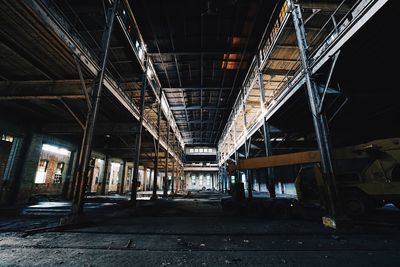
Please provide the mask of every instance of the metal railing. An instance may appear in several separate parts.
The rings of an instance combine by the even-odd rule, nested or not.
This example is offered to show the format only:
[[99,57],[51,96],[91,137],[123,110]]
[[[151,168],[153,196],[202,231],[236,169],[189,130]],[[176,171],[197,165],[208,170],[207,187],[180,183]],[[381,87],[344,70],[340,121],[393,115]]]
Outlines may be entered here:
[[[317,33],[311,40],[310,50],[312,62],[312,73],[315,73],[330,57],[327,52],[331,54],[337,51],[330,51],[335,43],[337,43],[343,33],[350,31],[353,24],[360,20],[362,16],[366,14],[370,8],[376,4],[381,7],[388,0],[359,0],[355,2],[348,0],[343,0],[336,8],[324,23]],[[273,93],[271,98],[266,101],[264,113],[260,117],[259,121],[255,123],[247,129],[247,134],[251,135],[261,126],[260,122],[269,117],[296,91],[304,84],[303,70],[299,65],[299,56],[291,68],[287,72],[284,79],[278,85]],[[232,138],[230,133],[242,103],[247,98],[243,98],[241,94],[251,91],[249,85],[251,83],[254,71],[251,66],[243,84],[242,89],[236,100],[232,111],[219,141],[218,145],[220,164],[224,161],[244,142],[243,133],[236,137],[232,145]],[[259,55],[262,60],[260,70],[264,69],[270,55],[289,17],[288,7],[285,1],[277,16],[277,19],[268,36],[263,39],[260,44]],[[345,10],[344,14],[339,14],[340,10]],[[327,35],[319,41],[322,34]],[[291,78],[289,74],[295,71]]]

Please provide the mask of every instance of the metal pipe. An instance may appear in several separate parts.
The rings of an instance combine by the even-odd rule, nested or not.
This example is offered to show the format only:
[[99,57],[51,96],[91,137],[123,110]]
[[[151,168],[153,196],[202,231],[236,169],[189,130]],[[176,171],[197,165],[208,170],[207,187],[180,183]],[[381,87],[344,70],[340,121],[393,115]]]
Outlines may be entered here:
[[93,134],[99,108],[101,95],[102,95],[103,83],[108,60],[108,55],[113,28],[118,5],[120,0],[116,0],[113,5],[109,15],[110,17],[109,22],[106,26],[103,47],[103,54],[101,66],[101,69],[97,76],[97,82],[92,95],[91,106],[92,107],[88,113],[81,148],[79,163],[79,168],[77,176],[78,187],[78,191],[73,200],[72,207],[72,213],[75,218],[83,214],[83,210],[84,198],[88,180],[89,163],[91,155]]
[[321,101],[318,89],[311,76],[311,71],[307,48],[308,46],[300,6],[299,4],[295,4],[293,0],[287,0],[294,24],[295,28],[298,45],[306,83],[308,98],[312,116],[317,141],[321,157],[321,164],[324,181],[325,193],[327,204],[327,208],[329,215],[334,216],[336,215],[337,192],[333,169],[331,154],[331,149],[328,136],[328,129],[325,114],[317,112]]

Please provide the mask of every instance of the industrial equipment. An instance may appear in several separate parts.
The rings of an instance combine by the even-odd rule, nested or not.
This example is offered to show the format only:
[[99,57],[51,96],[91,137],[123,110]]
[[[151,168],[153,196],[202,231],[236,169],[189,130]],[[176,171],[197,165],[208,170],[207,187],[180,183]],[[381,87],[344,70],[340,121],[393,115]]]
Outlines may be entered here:
[[[400,209],[400,138],[392,138],[388,139],[375,140],[367,143],[334,149],[332,153],[335,172],[335,179],[341,204],[348,216],[357,217],[364,215],[373,208],[380,207],[388,203],[392,203]],[[320,165],[320,156],[319,151],[308,151],[277,155],[268,157],[260,157],[244,159],[237,162],[229,161],[227,166],[228,172],[232,174],[238,171],[261,168],[268,168],[291,165],[302,165],[295,180],[296,191],[299,202],[304,205],[311,204],[315,204],[325,207],[324,196],[322,195],[324,183],[321,172]]]

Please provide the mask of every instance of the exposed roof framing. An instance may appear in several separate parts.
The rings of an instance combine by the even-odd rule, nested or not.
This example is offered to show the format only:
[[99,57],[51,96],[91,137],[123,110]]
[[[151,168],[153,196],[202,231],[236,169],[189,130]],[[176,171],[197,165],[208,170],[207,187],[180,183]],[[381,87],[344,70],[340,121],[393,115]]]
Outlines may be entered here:
[[[156,71],[186,144],[201,143],[215,146],[222,130],[217,126],[226,120],[257,47],[266,24],[273,8],[271,1],[250,0],[246,1],[227,1],[219,0],[183,1],[175,0],[166,2],[161,0],[151,1],[142,0],[131,3],[150,56],[153,60]],[[208,4],[217,11],[212,15],[205,12]],[[199,137],[189,137],[184,133],[199,132]]]

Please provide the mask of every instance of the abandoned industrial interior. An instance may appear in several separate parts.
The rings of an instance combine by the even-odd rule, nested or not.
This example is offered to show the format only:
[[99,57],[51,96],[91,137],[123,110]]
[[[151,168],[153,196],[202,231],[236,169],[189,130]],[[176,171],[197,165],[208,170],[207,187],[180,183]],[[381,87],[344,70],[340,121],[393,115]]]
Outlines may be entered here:
[[400,266],[400,111],[396,64],[400,59],[397,39],[400,34],[398,21],[399,7],[394,0],[68,0],[0,0],[0,266]]

